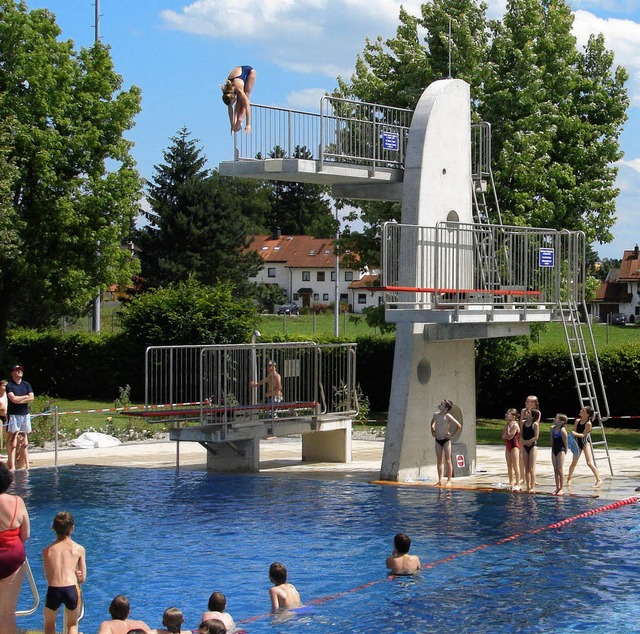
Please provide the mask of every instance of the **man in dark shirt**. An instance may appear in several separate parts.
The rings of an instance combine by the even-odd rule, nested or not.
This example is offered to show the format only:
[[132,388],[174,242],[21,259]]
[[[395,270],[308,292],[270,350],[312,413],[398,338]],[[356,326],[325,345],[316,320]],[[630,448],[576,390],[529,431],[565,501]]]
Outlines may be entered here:
[[7,467],[14,470],[16,466],[16,451],[19,435],[21,443],[21,451],[24,468],[28,468],[28,434],[32,431],[29,405],[34,399],[32,387],[28,382],[23,380],[24,367],[20,365],[11,366],[11,379],[7,384],[6,389],[8,401],[8,425],[7,430],[9,435]]

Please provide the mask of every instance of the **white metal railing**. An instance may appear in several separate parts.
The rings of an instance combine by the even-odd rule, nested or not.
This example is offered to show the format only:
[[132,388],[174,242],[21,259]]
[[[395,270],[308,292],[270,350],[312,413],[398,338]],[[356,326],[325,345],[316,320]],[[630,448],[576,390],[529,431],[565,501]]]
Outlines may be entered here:
[[[239,415],[256,415],[260,417],[272,417],[275,410],[294,415],[300,409],[317,414],[355,415],[358,411],[355,377],[355,344],[318,345],[312,342],[293,343],[173,346],[155,346],[147,348],[145,364],[145,409],[169,420],[177,418],[203,421],[214,416],[223,422]],[[262,388],[252,387],[252,383],[267,376],[269,362],[274,362],[281,377],[283,397],[281,402],[265,402]]]
[[297,158],[319,160],[321,169],[324,161],[338,162],[369,165],[373,167],[403,167],[408,133],[413,111],[404,109],[339,98],[326,95],[321,100],[319,114],[284,108],[252,104],[252,130],[251,134],[239,133],[234,134],[234,159]]
[[583,232],[556,231],[552,229],[442,222],[433,227],[388,223],[384,225],[382,238],[383,286],[385,290],[385,303],[400,308],[430,309],[447,308],[539,308],[554,309],[560,300],[583,301],[585,292],[584,257],[576,256],[585,251],[585,236]]
[[[252,133],[234,133],[234,160],[263,160],[269,158],[298,158],[318,161],[321,170],[325,161],[369,165],[375,167],[403,168],[413,110],[364,102],[325,95],[321,100],[319,113],[256,104],[252,104]],[[476,180],[488,180],[493,185],[491,170],[491,126],[487,121],[471,125],[472,178]]]

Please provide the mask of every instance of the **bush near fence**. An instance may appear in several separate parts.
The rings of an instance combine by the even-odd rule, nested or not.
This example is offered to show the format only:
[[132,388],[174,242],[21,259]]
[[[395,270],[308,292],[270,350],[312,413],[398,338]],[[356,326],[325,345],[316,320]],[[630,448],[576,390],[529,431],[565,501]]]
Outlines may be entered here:
[[[6,373],[10,364],[19,362],[25,364],[25,376],[39,393],[61,398],[115,400],[122,386],[131,385],[131,398],[135,403],[144,401],[144,349],[121,335],[35,333],[31,331],[14,331],[9,338],[5,359]],[[490,366],[478,370],[477,416],[489,418],[501,418],[508,407],[521,407],[527,394],[538,395],[544,418],[553,417],[557,411],[573,416],[578,412],[578,399],[567,350],[560,346],[534,346],[516,355],[511,351],[502,355],[498,352],[492,357]],[[627,344],[619,347],[608,347],[599,353],[612,416],[640,416],[640,344]],[[395,343],[393,335],[357,338],[357,379],[363,391],[369,398],[372,411],[387,411],[390,394]],[[341,340],[330,337],[316,337],[317,343],[329,343]],[[283,336],[260,339],[263,343],[288,340]],[[640,427],[640,418],[626,423],[634,427]]]

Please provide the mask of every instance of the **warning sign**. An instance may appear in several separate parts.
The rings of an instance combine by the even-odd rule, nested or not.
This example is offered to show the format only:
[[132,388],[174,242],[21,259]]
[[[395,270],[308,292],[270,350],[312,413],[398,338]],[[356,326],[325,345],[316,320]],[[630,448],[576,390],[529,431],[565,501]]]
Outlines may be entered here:
[[465,456],[462,454],[457,454],[456,457],[456,463],[457,467],[462,468],[466,467],[465,466]]

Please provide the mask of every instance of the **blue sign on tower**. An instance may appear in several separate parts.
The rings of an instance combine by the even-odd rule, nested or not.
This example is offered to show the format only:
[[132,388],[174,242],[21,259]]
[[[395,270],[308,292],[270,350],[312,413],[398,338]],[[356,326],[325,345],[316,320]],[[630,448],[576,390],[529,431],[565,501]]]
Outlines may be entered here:
[[382,146],[384,150],[398,151],[399,147],[399,133],[382,132]]
[[539,248],[539,267],[549,267],[553,268],[555,264],[555,253],[553,248]]

